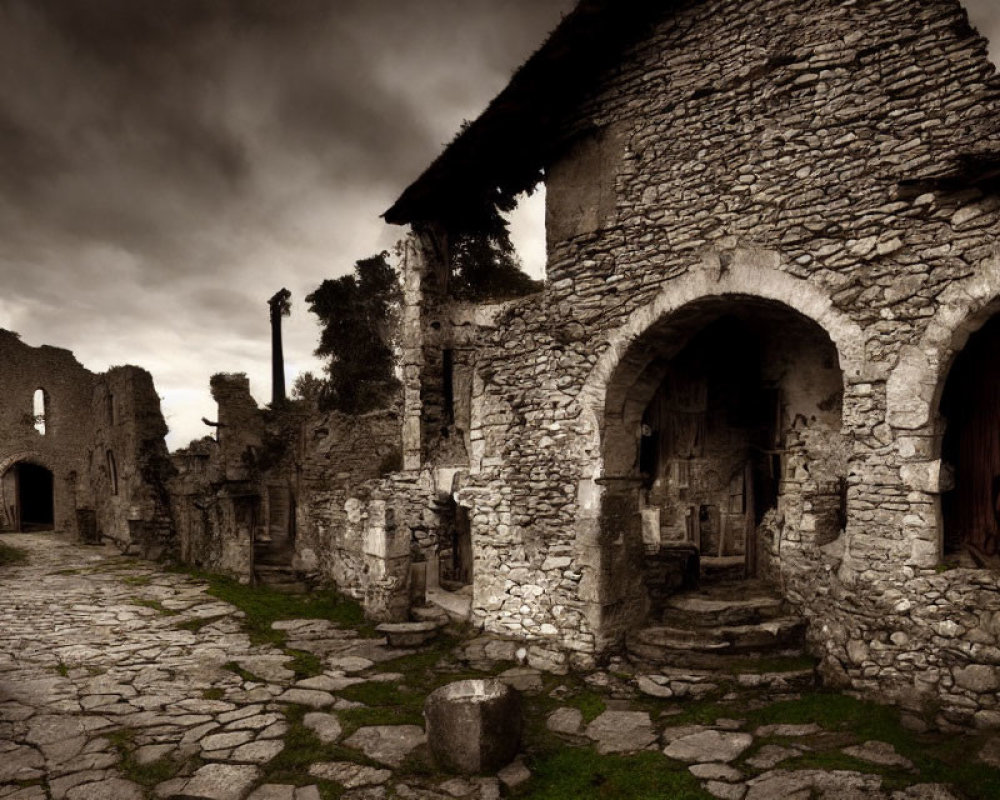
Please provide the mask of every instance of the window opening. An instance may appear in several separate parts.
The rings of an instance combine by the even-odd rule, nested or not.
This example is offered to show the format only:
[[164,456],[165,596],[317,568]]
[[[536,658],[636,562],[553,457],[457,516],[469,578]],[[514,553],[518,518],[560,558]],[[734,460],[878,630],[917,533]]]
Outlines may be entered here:
[[33,424],[36,431],[41,435],[46,435],[47,403],[47,396],[44,390],[40,388],[35,391],[33,399]]
[[109,479],[112,495],[118,495],[118,476],[116,464],[114,456],[111,450],[107,450],[107,460]]

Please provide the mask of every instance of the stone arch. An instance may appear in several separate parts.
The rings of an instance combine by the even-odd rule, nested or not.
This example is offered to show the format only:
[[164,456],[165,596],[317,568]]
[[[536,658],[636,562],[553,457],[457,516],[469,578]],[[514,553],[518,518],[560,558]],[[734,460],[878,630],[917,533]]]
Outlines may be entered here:
[[981,264],[975,275],[951,285],[939,295],[937,311],[917,344],[902,347],[898,361],[887,379],[887,422],[899,431],[911,431],[939,438],[940,426],[937,410],[950,368],[970,336],[1000,311],[1000,251]]
[[896,365],[888,377],[886,388],[886,418],[899,442],[901,480],[910,490],[924,494],[929,502],[930,514],[911,515],[911,532],[920,546],[910,561],[920,566],[933,568],[945,554],[941,495],[951,487],[951,477],[947,469],[943,469],[942,450],[947,422],[940,412],[942,398],[954,365],[971,337],[989,321],[1000,314],[1000,250],[981,263],[973,276],[952,284],[938,296],[938,308],[917,344],[903,347]]
[[[772,251],[737,250],[724,270],[709,263],[667,283],[653,301],[633,313],[626,323],[611,333],[607,340],[607,346],[586,379],[580,394],[585,413],[590,419],[599,420],[605,416],[607,396],[612,377],[623,367],[639,373],[648,366],[644,364],[629,365],[629,349],[640,336],[660,320],[680,310],[694,301],[712,297],[741,296],[773,301],[786,306],[817,324],[830,338],[836,347],[845,383],[864,375],[864,336],[860,326],[834,307],[828,295],[807,281],[779,271],[780,256]],[[593,479],[602,477],[603,464],[596,462]],[[593,442],[592,452],[600,452],[600,442]],[[603,433],[599,424],[594,431],[595,436]]]
[[7,472],[11,467],[18,463],[29,463],[34,465],[43,467],[54,472],[54,466],[50,459],[36,451],[18,451],[0,460],[0,476]]
[[[38,452],[32,451],[19,451],[0,460],[0,482],[4,481],[9,471],[15,467],[23,466],[32,468],[32,473],[41,478],[47,475],[47,483],[44,487],[44,497],[39,496],[38,489],[43,488],[39,486],[32,492],[35,496],[31,502],[35,507],[40,503],[44,508],[42,514],[46,519],[30,519],[20,516],[25,513],[22,504],[27,503],[26,496],[22,494],[25,484],[26,475],[20,475],[20,483],[15,475],[15,486],[20,485],[22,489],[14,492],[14,496],[8,496],[3,486],[0,486],[0,495],[3,499],[3,508],[0,508],[0,518],[9,523],[16,519],[36,523],[43,522],[47,525],[54,527],[58,518],[56,514],[56,505],[55,471],[50,460]],[[8,518],[11,505],[15,509],[13,518]]]
[[[813,535],[818,514],[807,510],[823,501],[840,521],[832,537],[841,531],[848,446],[843,431],[841,407],[850,385],[864,379],[864,336],[859,326],[832,306],[829,296],[816,286],[781,271],[778,253],[739,249],[725,254],[725,261],[712,255],[697,269],[668,283],[650,303],[632,313],[627,322],[608,336],[607,345],[585,382],[581,392],[582,416],[593,424],[588,449],[594,456],[578,487],[578,519],[577,544],[582,564],[581,599],[589,605],[587,615],[594,630],[598,652],[619,646],[624,633],[645,615],[648,601],[634,571],[646,545],[645,516],[636,463],[639,421],[675,359],[702,330],[737,310],[763,330],[775,320],[795,325],[823,347],[816,357],[828,359],[823,383],[837,396],[835,409],[825,414],[821,426],[830,439],[836,438],[841,465],[835,491],[826,486],[814,497],[801,495],[791,526],[813,547],[829,540]],[[800,460],[804,482],[817,477],[808,473],[810,464]],[[817,462],[817,475],[832,472]]]

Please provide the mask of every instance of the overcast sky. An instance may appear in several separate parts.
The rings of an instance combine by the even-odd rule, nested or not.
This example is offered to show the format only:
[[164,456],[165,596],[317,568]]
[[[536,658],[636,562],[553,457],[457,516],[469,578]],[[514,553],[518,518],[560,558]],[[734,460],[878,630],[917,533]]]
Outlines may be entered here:
[[[285,355],[289,386],[296,373],[319,368],[311,353],[319,333],[303,298],[323,280],[349,271],[356,260],[390,247],[402,232],[378,217],[454,135],[462,120],[475,117],[571,7],[575,0],[0,0],[0,327],[17,331],[28,344],[66,346],[94,372],[127,362],[150,369],[164,404],[172,449],[208,432],[199,419],[215,415],[207,380],[215,371],[246,372],[258,401],[269,400],[270,346],[266,299],[284,285],[292,291],[293,315],[285,321]],[[1000,61],[1000,0],[965,0],[974,23],[991,39],[993,60]],[[526,261],[537,270],[542,233],[530,210],[516,223]]]

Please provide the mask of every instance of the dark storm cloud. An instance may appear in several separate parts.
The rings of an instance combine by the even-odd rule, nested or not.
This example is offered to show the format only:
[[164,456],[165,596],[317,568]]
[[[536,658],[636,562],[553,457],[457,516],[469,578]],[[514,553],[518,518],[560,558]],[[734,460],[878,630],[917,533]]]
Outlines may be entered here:
[[267,373],[266,299],[281,284],[293,289],[294,312],[286,327],[286,359],[292,372],[309,367],[317,333],[302,298],[324,278],[345,272],[360,258],[389,246],[399,232],[382,224],[378,216],[439,151],[463,118],[474,117],[570,6],[570,0],[112,0],[0,0],[0,326],[19,330],[29,343],[68,346],[92,369],[130,361],[151,369],[183,441],[196,431],[176,410],[186,402],[190,419],[213,414],[205,386],[214,370],[248,371],[259,395],[267,396],[258,379]]

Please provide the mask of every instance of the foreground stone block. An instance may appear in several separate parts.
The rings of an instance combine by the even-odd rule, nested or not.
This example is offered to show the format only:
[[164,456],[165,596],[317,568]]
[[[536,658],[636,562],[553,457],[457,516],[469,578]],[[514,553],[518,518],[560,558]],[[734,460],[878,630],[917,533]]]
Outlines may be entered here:
[[389,647],[419,647],[431,641],[437,634],[441,626],[435,621],[422,621],[420,622],[385,623],[376,626],[376,632],[385,635]]
[[648,712],[608,710],[604,712],[590,723],[586,728],[585,735],[596,742],[598,752],[602,754],[635,752],[646,748],[655,741],[656,737]]
[[210,764],[199,769],[187,784],[180,796],[184,798],[197,798],[205,800],[241,800],[261,775],[260,770],[253,766],[220,764]]
[[400,767],[410,752],[425,741],[424,731],[420,727],[412,725],[402,725],[398,726],[373,726],[360,728],[344,742],[345,746],[360,750],[369,758],[392,767]]
[[428,744],[435,759],[442,768],[464,774],[495,772],[513,759],[519,748],[522,723],[520,694],[513,688],[495,679],[458,681],[439,688],[428,696],[424,708]]

